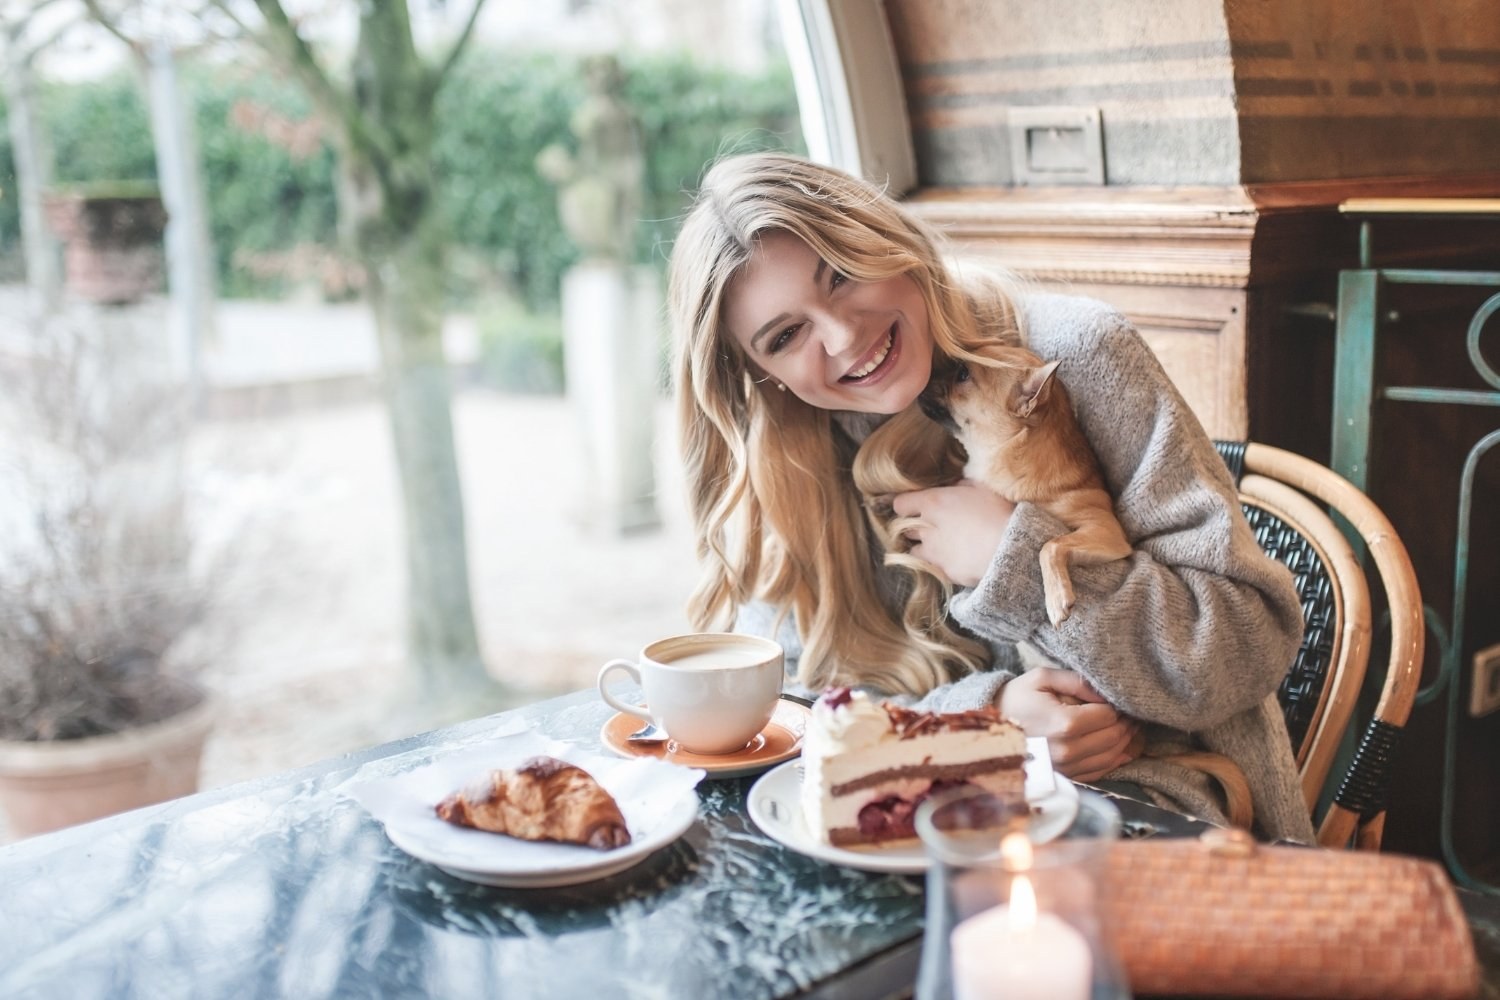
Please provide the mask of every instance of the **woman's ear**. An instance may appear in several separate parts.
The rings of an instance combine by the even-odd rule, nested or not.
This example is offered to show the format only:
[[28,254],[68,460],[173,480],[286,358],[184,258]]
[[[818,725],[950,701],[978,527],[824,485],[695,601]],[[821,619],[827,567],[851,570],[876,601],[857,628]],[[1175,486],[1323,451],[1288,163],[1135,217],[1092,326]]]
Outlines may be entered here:
[[783,392],[786,391],[786,385],[778,380],[773,378],[754,364],[747,363],[747,369],[753,382],[757,384],[768,384],[773,386],[778,390]]

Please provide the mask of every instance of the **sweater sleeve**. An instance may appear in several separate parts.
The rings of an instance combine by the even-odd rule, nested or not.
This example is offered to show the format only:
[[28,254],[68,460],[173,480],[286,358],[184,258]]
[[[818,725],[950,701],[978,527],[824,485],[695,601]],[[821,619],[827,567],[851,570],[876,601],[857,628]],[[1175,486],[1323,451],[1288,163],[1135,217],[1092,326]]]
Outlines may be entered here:
[[1060,360],[1059,376],[1070,391],[1081,426],[1098,457],[1119,518],[1135,550],[1127,558],[1102,565],[1070,567],[1078,602],[1069,618],[1055,628],[1047,620],[1039,561],[1040,546],[1068,530],[1060,521],[1031,504],[1019,504],[983,579],[951,600],[950,611],[961,625],[994,642],[1030,642],[1051,659],[1083,674],[1115,707],[1135,717],[1189,731],[1199,730],[1256,707],[1277,687],[1294,656],[1302,630],[1301,608],[1287,569],[1263,554],[1242,514],[1231,478],[1206,434],[1143,340],[1121,315],[1093,300],[1046,296],[1028,314],[1031,348],[1046,358]]
[[924,711],[944,713],[965,711],[995,705],[1003,685],[1021,671],[1015,659],[1014,646],[991,650],[995,656],[988,669],[973,673],[933,689],[921,697],[894,696],[890,700]]

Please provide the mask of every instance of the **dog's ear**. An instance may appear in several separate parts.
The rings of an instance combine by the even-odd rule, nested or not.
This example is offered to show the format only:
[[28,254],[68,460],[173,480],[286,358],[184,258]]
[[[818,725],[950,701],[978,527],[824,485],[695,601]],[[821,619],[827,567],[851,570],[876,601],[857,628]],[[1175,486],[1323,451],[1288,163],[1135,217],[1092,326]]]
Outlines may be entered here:
[[1029,417],[1049,396],[1053,378],[1060,362],[1052,361],[1040,367],[1028,370],[1017,390],[1017,404],[1014,412],[1019,417]]

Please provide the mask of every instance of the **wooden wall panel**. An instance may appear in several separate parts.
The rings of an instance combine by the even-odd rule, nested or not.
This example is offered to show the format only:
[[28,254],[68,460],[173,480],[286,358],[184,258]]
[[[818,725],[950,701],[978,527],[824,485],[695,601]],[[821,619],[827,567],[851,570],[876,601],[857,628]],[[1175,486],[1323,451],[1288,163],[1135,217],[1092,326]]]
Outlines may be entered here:
[[1373,5],[1365,0],[1145,0],[1105,5],[1092,0],[1009,0],[886,0],[885,7],[902,68],[919,175],[926,186],[1013,184],[1007,121],[1010,107],[1085,106],[1101,111],[1107,183],[1124,185],[1270,183],[1310,179],[1455,174],[1500,168],[1500,15],[1493,0],[1398,0]]

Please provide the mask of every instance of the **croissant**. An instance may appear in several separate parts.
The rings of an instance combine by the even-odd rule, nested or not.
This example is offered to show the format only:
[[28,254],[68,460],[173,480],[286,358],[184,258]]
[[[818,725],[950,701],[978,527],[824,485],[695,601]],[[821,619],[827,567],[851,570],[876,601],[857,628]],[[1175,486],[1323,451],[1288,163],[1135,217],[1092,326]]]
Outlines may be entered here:
[[530,840],[545,840],[584,845],[601,850],[629,845],[631,837],[624,818],[613,797],[584,769],[549,756],[536,756],[514,770],[495,769],[436,805],[437,816],[453,824]]

